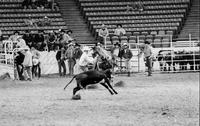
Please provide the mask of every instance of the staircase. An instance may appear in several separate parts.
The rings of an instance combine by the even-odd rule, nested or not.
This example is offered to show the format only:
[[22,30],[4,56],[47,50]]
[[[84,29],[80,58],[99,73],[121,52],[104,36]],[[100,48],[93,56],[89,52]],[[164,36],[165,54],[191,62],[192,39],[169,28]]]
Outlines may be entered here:
[[58,3],[60,7],[60,10],[62,14],[62,16],[67,25],[68,29],[71,29],[73,32],[74,37],[77,41],[78,43],[83,44],[94,44],[95,42],[95,38],[94,38],[89,30],[87,25],[83,18],[77,5],[75,0],[57,0]]
[[200,12],[199,8],[200,10],[199,0],[192,0],[191,10],[189,11],[189,15],[187,17],[185,24],[178,37],[178,38],[182,39],[180,38],[188,38],[189,34],[191,34],[191,37],[195,39],[198,39],[199,41],[199,32],[200,28],[199,30],[200,24],[199,26],[200,22]]

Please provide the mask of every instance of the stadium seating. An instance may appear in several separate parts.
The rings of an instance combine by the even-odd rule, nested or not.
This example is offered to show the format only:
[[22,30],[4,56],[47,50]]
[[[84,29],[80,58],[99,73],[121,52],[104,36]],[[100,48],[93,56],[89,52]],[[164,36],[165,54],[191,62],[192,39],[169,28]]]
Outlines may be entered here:
[[[9,36],[14,33],[12,32],[16,30],[17,30],[21,33],[23,33],[24,30],[30,30],[34,31],[39,30],[43,30],[46,32],[53,30],[63,29],[67,29],[66,24],[63,19],[61,15],[60,11],[53,10],[45,8],[46,9],[22,9],[22,5],[21,4],[23,0],[1,0],[0,3],[0,14],[1,12],[0,19],[0,28],[5,36]],[[30,17],[35,20],[41,19],[45,17],[46,16],[51,20],[51,24],[48,26],[29,27],[25,25],[24,21]]]
[[166,41],[170,42],[169,36],[175,36],[179,33],[181,28],[184,23],[187,14],[191,4],[191,0],[158,0],[154,1],[146,0],[140,1],[144,6],[144,11],[141,12],[137,11],[127,11],[127,5],[132,5],[132,0],[77,0],[77,4],[78,4],[85,19],[90,29],[94,36],[97,36],[98,29],[100,29],[102,24],[106,25],[110,33],[113,34],[114,29],[115,29],[117,24],[122,24],[123,28],[126,30],[127,34],[126,34],[128,39],[122,39],[112,38],[109,40],[118,41],[127,40],[132,43],[138,42],[138,37],[139,35],[139,42],[143,42],[146,40],[153,42],[156,42],[156,47],[161,47],[163,42],[168,44],[163,45],[167,47],[169,45]]

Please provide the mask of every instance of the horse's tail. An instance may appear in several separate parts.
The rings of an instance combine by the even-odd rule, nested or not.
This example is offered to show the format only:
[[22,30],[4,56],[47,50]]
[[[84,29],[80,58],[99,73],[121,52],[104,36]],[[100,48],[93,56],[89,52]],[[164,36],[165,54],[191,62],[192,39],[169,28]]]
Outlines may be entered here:
[[67,86],[71,83],[76,76],[76,74],[71,80],[64,88],[64,90],[65,90]]

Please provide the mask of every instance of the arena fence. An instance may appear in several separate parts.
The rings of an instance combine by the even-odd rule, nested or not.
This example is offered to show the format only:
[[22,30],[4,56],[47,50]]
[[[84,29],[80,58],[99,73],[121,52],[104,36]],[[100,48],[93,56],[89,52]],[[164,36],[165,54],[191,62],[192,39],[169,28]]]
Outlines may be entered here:
[[[170,47],[166,48],[153,48],[154,59],[153,66],[153,72],[156,73],[160,73],[181,72],[195,72],[200,71],[200,54],[199,47],[197,47],[194,41],[188,41],[186,42],[190,43],[190,47],[176,47],[174,46],[174,42],[170,41]],[[58,73],[58,68],[56,58],[55,59],[56,52],[52,51],[48,52],[44,51],[39,53],[41,53],[41,60],[40,58],[41,64],[42,74],[53,74]],[[130,45],[130,50],[131,48],[133,54],[133,58],[131,60],[131,67],[129,71],[132,73],[146,72],[146,68],[144,58],[143,56],[139,57],[138,56],[142,44],[138,43],[129,43]],[[14,53],[19,49],[13,48],[14,46],[13,42],[8,41],[4,41],[4,52],[0,55],[4,57],[0,62],[2,63],[9,64],[14,67]],[[117,61],[118,67],[114,68],[114,72],[121,74],[127,74],[127,70],[125,64],[125,60],[119,58]],[[66,60],[66,66],[68,65]]]
[[[153,48],[153,56],[154,54],[153,63],[153,71],[159,73],[179,72],[195,72],[200,71],[200,51],[196,44],[200,41],[187,41],[188,45],[190,45],[191,46],[183,47],[178,47],[174,46],[176,45],[174,41],[173,43],[171,38],[171,41],[166,43],[169,43],[170,46],[168,47],[157,48]],[[145,72],[147,68],[146,69],[144,58],[143,56],[139,57],[138,56],[139,51],[140,53],[140,48],[141,48],[143,44],[139,43],[141,41],[138,41],[138,43],[128,43],[131,45],[129,46],[133,53],[133,57],[131,60],[131,70],[128,71],[135,72]],[[118,60],[121,69],[115,72],[120,73],[126,73],[127,69],[125,67],[124,60]]]

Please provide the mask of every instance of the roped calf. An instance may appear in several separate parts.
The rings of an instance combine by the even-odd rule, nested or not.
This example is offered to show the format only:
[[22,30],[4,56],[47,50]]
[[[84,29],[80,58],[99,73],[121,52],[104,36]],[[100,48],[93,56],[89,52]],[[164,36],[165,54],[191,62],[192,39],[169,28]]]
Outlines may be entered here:
[[92,71],[88,71],[75,75],[71,80],[64,88],[65,91],[66,88],[73,80],[75,77],[77,84],[77,88],[76,86],[73,90],[73,95],[75,95],[77,91],[79,91],[81,89],[86,89],[87,84],[88,85],[100,83],[103,86],[113,95],[114,94],[118,94],[113,88],[111,85],[109,80],[111,79],[111,71],[109,70],[102,71],[90,70]]

